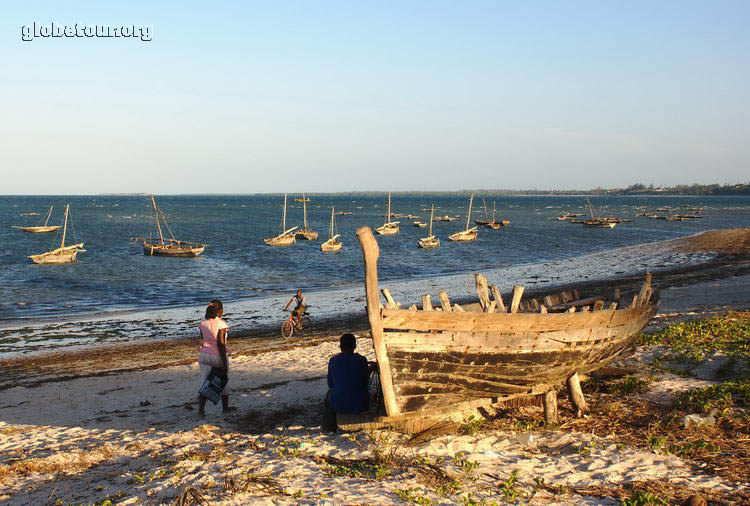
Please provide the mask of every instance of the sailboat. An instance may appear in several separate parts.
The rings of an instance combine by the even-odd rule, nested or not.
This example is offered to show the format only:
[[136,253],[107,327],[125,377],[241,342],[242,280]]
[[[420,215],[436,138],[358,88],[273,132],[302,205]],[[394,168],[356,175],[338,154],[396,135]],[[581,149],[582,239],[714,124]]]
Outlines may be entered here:
[[[28,233],[45,233],[55,231],[61,227],[59,225],[51,226],[48,225],[52,212],[54,206],[50,206],[43,225],[37,226],[13,226],[13,228],[16,228]],[[26,215],[30,215],[28,212]]]
[[335,209],[336,208],[332,207],[328,238],[325,242],[322,243],[320,247],[323,252],[334,252],[340,250],[342,247],[342,242],[338,240],[339,234],[335,234]]
[[77,243],[65,247],[65,243],[69,213],[69,204],[65,206],[63,230],[60,247],[44,253],[28,256],[35,264],[57,264],[70,263],[76,261],[77,253],[87,251],[83,249],[84,243]]
[[586,197],[588,207],[590,212],[591,218],[583,221],[584,226],[602,228],[614,228],[618,222],[612,220],[608,218],[598,217],[600,218],[595,217],[592,205],[588,197]]
[[[296,238],[306,240],[317,240],[318,236],[318,232],[316,232],[309,228],[307,222],[307,218],[306,203],[310,201],[310,199],[306,199],[304,193],[303,194],[301,201],[303,204],[303,212],[304,220],[302,229],[296,232]],[[300,199],[295,199],[295,201],[300,201]]]
[[497,230],[504,226],[508,225],[510,223],[509,220],[505,220],[499,221],[496,220],[496,204],[497,203],[493,202],[493,207],[492,220],[487,221],[484,225],[486,227],[495,230]]
[[478,225],[482,226],[486,226],[490,223],[486,202],[484,198],[482,199],[484,212],[485,219],[483,220],[474,220],[475,224]]
[[375,229],[378,234],[383,235],[393,235],[399,233],[399,222],[395,221],[391,221],[391,194],[389,191],[388,196],[387,207],[387,211],[385,217],[385,224]]
[[[196,257],[203,253],[207,245],[202,243],[188,241],[176,240],[169,226],[163,213],[157,204],[154,195],[149,195],[154,215],[154,221],[159,238],[135,238],[133,244],[142,244],[144,255],[151,256],[184,257]],[[169,234],[170,238],[165,238],[162,229],[162,221]]]
[[286,230],[287,197],[287,194],[284,194],[284,201],[281,226],[281,233],[275,237],[264,239],[265,244],[272,246],[290,246],[296,243],[295,234],[293,233],[298,227],[296,226]]
[[433,235],[432,230],[434,214],[434,203],[431,209],[430,220],[429,225],[428,236],[418,240],[418,246],[424,249],[436,248],[440,246],[440,240]]
[[449,236],[448,239],[452,241],[461,242],[465,242],[474,241],[478,235],[476,226],[469,228],[473,199],[473,194],[471,194],[470,199],[469,205],[467,213],[465,229],[462,231],[457,232]]

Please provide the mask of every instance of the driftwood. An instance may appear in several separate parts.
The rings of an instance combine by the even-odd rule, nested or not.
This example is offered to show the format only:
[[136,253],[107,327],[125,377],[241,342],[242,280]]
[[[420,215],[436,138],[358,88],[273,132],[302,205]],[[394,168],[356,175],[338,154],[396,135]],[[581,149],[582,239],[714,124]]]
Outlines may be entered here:
[[431,296],[428,294],[421,296],[423,310],[426,311],[433,311],[433,307],[431,301]]
[[395,301],[387,288],[382,288],[381,292],[386,300],[386,304],[385,307],[389,309],[398,309],[401,305]]
[[576,416],[580,417],[589,410],[582,392],[580,383],[580,379],[577,373],[575,373],[567,379],[566,383],[570,399],[576,410]]
[[441,304],[443,311],[450,312],[451,310],[451,305],[449,297],[447,293],[445,290],[441,290],[438,294],[439,298],[440,298]]
[[488,284],[486,279],[483,275],[479,274],[475,274],[474,277],[475,277],[476,291],[481,305],[483,310],[487,311],[487,307],[489,306],[489,297]]
[[547,391],[544,395],[544,408],[545,424],[557,424],[559,420],[558,415],[558,407],[557,394],[556,390],[552,389]]
[[524,286],[520,285],[517,285],[513,287],[511,306],[509,311],[512,313],[516,313],[518,310],[524,290]]
[[496,311],[504,314],[507,310],[504,304],[500,291],[497,286],[491,284],[490,288],[496,305]]

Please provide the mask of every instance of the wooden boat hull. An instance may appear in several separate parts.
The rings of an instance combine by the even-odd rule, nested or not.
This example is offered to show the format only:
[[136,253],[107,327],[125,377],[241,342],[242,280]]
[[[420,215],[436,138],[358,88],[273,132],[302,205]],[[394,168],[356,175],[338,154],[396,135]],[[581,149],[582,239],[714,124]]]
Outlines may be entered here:
[[41,254],[28,256],[36,264],[62,264],[75,262],[77,256],[78,250],[67,250],[67,251],[43,253]]
[[17,226],[13,226],[13,227],[21,230],[27,233],[46,233],[55,231],[61,228],[61,226],[35,226],[29,227]]
[[273,238],[264,239],[264,242],[266,245],[279,247],[290,246],[294,245],[296,243],[296,239],[294,234],[289,234],[285,235],[281,235]]
[[471,229],[455,233],[449,236],[448,239],[455,242],[468,242],[476,240],[478,235],[476,227]]
[[295,235],[296,239],[307,240],[317,240],[319,233],[311,230],[299,230],[301,231],[297,231]]
[[418,240],[418,245],[420,248],[427,249],[437,248],[440,247],[440,240],[433,236],[428,237],[424,238]]
[[485,227],[493,230],[499,230],[503,225],[499,222],[487,222],[485,225]]
[[652,292],[650,274],[630,305],[619,309],[614,302],[605,309],[603,299],[592,298],[593,304],[584,299],[558,305],[551,296],[544,299],[553,309],[566,312],[548,312],[544,306],[536,312],[520,312],[523,287],[514,288],[512,301],[507,310],[497,287],[491,287],[494,300],[490,301],[487,281],[478,274],[476,280],[480,303],[459,307],[450,304],[447,294],[440,292],[441,308],[433,311],[429,296],[423,296],[422,308],[400,309],[387,290],[382,290],[388,304],[381,306],[377,277],[377,258],[380,250],[369,228],[362,227],[356,232],[365,257],[365,280],[368,314],[380,375],[387,415],[393,417],[411,413],[430,414],[440,410],[483,400],[506,402],[518,402],[552,392],[553,397],[558,386],[601,367],[628,351],[637,335],[655,314],[658,304],[650,300]]
[[338,241],[333,241],[329,240],[323,243],[322,243],[320,247],[323,252],[332,252],[339,251],[342,247],[342,243]]
[[416,221],[412,223],[414,224],[413,225],[420,228],[425,228],[427,227],[427,223],[425,223]]
[[393,235],[398,234],[400,229],[399,225],[395,222],[391,222],[376,228],[376,232],[380,235]]
[[598,228],[614,228],[618,223],[610,221],[588,220],[583,221],[584,226]]
[[143,245],[144,255],[149,256],[181,257],[192,258],[201,255],[204,251],[206,247],[200,246],[196,247],[170,244],[156,244],[144,243]]

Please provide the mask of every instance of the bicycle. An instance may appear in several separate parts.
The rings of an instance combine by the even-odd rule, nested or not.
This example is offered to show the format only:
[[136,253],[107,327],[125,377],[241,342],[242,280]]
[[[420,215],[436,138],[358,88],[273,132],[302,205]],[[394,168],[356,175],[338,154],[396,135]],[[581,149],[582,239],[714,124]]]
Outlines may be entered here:
[[285,318],[281,325],[281,333],[282,337],[287,338],[291,337],[295,330],[299,333],[302,329],[302,323],[305,319],[309,325],[310,318],[309,313],[305,312],[299,317],[293,310],[285,310],[289,312],[289,316]]

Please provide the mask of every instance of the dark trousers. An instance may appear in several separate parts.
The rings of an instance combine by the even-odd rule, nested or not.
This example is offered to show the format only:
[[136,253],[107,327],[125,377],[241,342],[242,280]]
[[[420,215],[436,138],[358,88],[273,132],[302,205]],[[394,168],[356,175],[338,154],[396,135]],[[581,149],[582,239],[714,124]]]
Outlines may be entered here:
[[326,395],[321,411],[321,430],[324,432],[337,432],[337,423],[336,414],[332,407],[330,400],[331,393],[330,389]]

